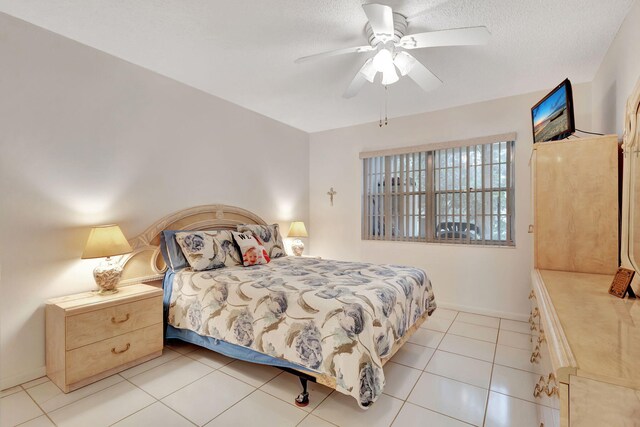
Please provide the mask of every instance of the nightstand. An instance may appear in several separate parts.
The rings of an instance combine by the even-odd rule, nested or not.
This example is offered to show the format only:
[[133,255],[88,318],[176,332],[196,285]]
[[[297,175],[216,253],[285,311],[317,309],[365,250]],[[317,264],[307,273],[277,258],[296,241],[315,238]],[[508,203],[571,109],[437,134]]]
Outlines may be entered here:
[[49,300],[46,306],[46,365],[47,375],[60,389],[66,393],[161,355],[163,346],[163,322],[162,289],[147,285],[140,284],[120,287],[118,293],[102,296],[93,291]]

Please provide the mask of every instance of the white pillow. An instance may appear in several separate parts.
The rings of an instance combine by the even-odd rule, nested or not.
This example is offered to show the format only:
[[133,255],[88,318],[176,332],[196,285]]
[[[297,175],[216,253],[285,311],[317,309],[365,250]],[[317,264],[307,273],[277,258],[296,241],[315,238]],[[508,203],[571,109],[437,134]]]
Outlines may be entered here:
[[263,264],[267,264],[270,260],[266,250],[257,240],[252,233],[248,233],[232,232],[235,241],[239,246],[243,261],[244,266],[247,266]]

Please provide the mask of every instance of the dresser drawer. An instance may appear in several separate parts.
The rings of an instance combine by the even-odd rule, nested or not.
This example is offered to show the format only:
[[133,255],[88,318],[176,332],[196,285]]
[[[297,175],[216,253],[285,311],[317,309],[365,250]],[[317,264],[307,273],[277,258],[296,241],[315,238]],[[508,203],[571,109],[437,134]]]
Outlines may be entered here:
[[116,367],[123,365],[163,349],[163,327],[162,322],[154,325],[72,350],[67,352],[66,360],[67,366],[67,384],[71,384]]
[[110,338],[155,324],[162,323],[162,296],[157,296],[128,303],[109,307],[67,317],[66,322],[66,350],[70,350]]

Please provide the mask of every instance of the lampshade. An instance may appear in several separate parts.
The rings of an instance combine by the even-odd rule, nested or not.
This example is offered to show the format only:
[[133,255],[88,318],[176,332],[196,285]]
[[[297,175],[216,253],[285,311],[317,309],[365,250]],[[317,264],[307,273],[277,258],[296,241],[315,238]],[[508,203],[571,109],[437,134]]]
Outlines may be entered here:
[[296,222],[292,222],[288,233],[287,237],[292,237],[296,238],[303,237],[308,237],[307,231],[303,221],[297,221]]
[[108,257],[130,253],[132,249],[118,225],[105,225],[92,228],[81,258],[83,259]]

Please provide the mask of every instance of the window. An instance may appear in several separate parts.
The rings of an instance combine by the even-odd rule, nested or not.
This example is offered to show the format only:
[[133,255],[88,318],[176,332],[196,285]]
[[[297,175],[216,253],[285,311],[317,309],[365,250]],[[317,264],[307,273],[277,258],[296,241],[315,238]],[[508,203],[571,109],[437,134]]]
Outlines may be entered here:
[[440,242],[465,244],[514,245],[514,193],[513,152],[515,135],[509,135],[513,139],[485,143],[463,144],[428,150],[426,146],[371,154],[363,153],[363,217],[362,238],[366,240],[387,240]]

